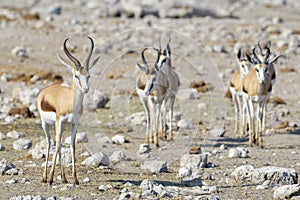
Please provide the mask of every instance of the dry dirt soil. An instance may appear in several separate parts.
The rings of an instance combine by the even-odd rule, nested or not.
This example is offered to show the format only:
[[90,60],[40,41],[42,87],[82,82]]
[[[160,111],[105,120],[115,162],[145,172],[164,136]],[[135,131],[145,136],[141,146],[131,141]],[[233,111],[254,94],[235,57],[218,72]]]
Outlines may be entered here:
[[[42,171],[41,165],[45,159],[36,160],[29,156],[28,150],[20,151],[14,150],[12,144],[14,140],[7,138],[0,142],[7,148],[0,152],[0,159],[4,158],[15,164],[23,173],[17,176],[0,176],[0,200],[19,195],[42,195],[47,198],[52,196],[85,199],[110,199],[118,197],[125,182],[133,183],[133,191],[140,192],[139,185],[145,178],[160,181],[166,185],[176,185],[179,181],[176,177],[178,171],[181,155],[187,153],[191,145],[200,145],[203,152],[220,152],[209,156],[209,161],[218,167],[203,169],[203,173],[210,174],[213,178],[203,181],[206,185],[217,186],[219,199],[272,199],[273,189],[256,190],[256,185],[236,182],[230,175],[235,168],[241,165],[250,164],[259,167],[271,165],[295,169],[300,172],[300,153],[299,136],[300,132],[299,67],[299,48],[291,53],[285,49],[279,49],[279,41],[285,41],[286,30],[291,30],[293,35],[299,38],[300,31],[299,24],[299,5],[273,5],[266,3],[253,4],[243,3],[235,12],[236,18],[210,18],[160,19],[153,17],[147,17],[143,19],[123,18],[98,18],[95,9],[78,8],[68,1],[63,3],[63,13],[48,21],[44,16],[40,19],[29,19],[20,17],[12,21],[0,18],[0,74],[19,75],[23,73],[29,77],[36,74],[42,75],[49,72],[55,75],[61,75],[65,81],[70,82],[70,73],[59,62],[56,53],[63,55],[62,45],[65,38],[70,37],[69,43],[74,49],[74,54],[82,61],[89,46],[86,36],[94,37],[97,54],[101,54],[101,59],[92,71],[91,88],[109,93],[111,100],[104,110],[84,111],[79,130],[88,133],[89,143],[78,144],[76,148],[78,175],[80,183],[79,187],[69,187],[56,179],[52,186],[41,183]],[[169,173],[152,174],[140,172],[140,161],[136,157],[139,146],[144,140],[145,127],[132,125],[125,118],[143,109],[137,97],[132,94],[135,82],[135,62],[140,61],[139,54],[140,50],[157,42],[160,34],[170,33],[172,40],[173,63],[181,79],[181,89],[188,88],[191,81],[203,80],[214,87],[209,91],[201,94],[199,99],[183,101],[176,100],[175,113],[181,113],[181,118],[193,121],[194,127],[190,129],[180,129],[176,131],[173,142],[160,141],[160,148],[151,147],[151,159],[166,160],[169,165]],[[286,56],[276,64],[277,81],[271,98],[280,97],[286,104],[270,102],[268,106],[267,124],[268,132],[263,136],[264,148],[248,147],[248,138],[240,138],[233,133],[234,125],[234,109],[231,100],[225,97],[233,71],[237,68],[235,51],[238,44],[254,45],[259,41],[267,38],[273,42],[272,51]],[[94,153],[101,151],[109,155],[116,150],[123,150],[130,160],[113,165],[109,168],[96,168],[79,165],[86,158],[80,153],[87,151]],[[0,131],[4,133],[14,130],[24,133],[35,145],[45,139],[38,118],[18,119],[10,125],[1,124]],[[32,84],[19,80],[0,83],[1,96],[11,97],[14,88],[43,88],[52,82],[46,79]],[[97,133],[110,137],[119,134],[125,135],[129,142],[121,145],[111,144],[104,146],[97,145]],[[227,158],[229,149],[219,150],[222,143],[229,148],[246,147],[250,150],[250,158]],[[28,52],[28,58],[12,56],[12,49],[17,46],[24,46]],[[26,177],[31,183],[4,184],[8,180],[15,179],[20,181]],[[114,187],[106,192],[99,192],[98,186],[110,184]],[[223,137],[216,137],[211,130],[224,129],[226,131]],[[67,170],[67,179],[72,181],[70,166]],[[85,177],[90,178],[91,182],[82,182]],[[69,136],[69,127],[63,137]],[[8,8],[3,2],[2,8]],[[219,1],[212,1],[216,5]],[[224,50],[218,51],[221,46]]]

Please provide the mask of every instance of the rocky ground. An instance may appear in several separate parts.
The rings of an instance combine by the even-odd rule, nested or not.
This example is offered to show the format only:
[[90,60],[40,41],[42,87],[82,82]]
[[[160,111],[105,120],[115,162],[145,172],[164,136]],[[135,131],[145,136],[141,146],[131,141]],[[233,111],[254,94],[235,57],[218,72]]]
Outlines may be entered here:
[[[1,199],[154,199],[158,198],[191,199],[299,199],[298,173],[300,169],[299,152],[300,103],[297,83],[299,74],[298,57],[300,53],[299,3],[295,1],[276,0],[250,1],[152,1],[115,0],[111,1],[82,0],[56,1],[29,0],[27,1],[1,1],[0,6],[0,123],[0,164],[1,174],[0,179]],[[61,183],[59,167],[57,168],[53,185],[41,184],[46,143],[36,108],[36,97],[40,90],[54,81],[70,83],[72,75],[60,64],[56,54],[63,56],[62,46],[65,38],[69,37],[68,45],[71,52],[82,61],[85,57],[90,46],[87,36],[93,37],[95,44],[94,57],[101,54],[101,59],[92,71],[91,84],[92,91],[86,96],[84,102],[85,110],[78,130],[76,150],[79,186]],[[268,106],[267,123],[267,131],[264,135],[264,148],[248,147],[248,138],[242,138],[234,134],[234,109],[231,100],[225,97],[233,71],[237,69],[236,54],[238,47],[246,45],[254,46],[257,42],[270,40],[272,44],[271,51],[285,56],[276,63],[277,80]],[[174,140],[170,142],[160,140],[160,148],[143,146],[145,131],[145,118],[141,104],[134,92],[136,73],[135,62],[141,62],[140,53],[143,48],[157,46],[160,35],[171,37],[172,63],[180,76],[181,86],[177,96],[173,126],[175,127]],[[67,126],[63,138],[63,149],[64,161],[67,166],[67,179],[72,182],[69,144],[70,128]],[[189,154],[189,149],[201,147],[200,154]],[[199,82],[199,88],[191,88]]]

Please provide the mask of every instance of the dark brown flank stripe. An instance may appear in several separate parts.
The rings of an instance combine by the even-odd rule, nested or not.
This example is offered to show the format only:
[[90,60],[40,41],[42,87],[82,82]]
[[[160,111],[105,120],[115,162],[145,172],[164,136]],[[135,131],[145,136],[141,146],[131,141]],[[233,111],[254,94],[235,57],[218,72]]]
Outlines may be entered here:
[[50,104],[49,103],[48,101],[47,101],[43,98],[41,102],[41,109],[45,112],[56,112],[55,108]]

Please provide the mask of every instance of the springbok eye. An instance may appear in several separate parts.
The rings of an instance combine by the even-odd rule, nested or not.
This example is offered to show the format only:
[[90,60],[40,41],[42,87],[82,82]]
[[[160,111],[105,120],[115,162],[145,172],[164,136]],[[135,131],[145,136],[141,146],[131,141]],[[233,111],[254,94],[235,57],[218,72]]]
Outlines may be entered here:
[[259,71],[256,67],[256,72],[260,72]]
[[265,68],[264,71],[266,74],[268,70],[268,68]]

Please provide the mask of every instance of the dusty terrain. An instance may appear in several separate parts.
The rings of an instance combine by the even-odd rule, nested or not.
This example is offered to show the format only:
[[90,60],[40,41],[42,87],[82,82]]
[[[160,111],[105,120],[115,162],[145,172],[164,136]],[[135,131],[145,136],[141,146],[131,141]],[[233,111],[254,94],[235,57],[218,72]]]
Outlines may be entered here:
[[[260,167],[269,165],[290,168],[300,171],[299,155],[300,151],[299,138],[300,115],[299,71],[300,38],[299,15],[300,4],[296,2],[274,1],[256,1],[249,3],[245,1],[198,1],[202,8],[232,10],[232,16],[223,17],[161,18],[148,15],[143,18],[115,17],[111,18],[101,17],[101,4],[92,6],[75,1],[54,1],[50,6],[44,1],[17,1],[17,3],[0,2],[0,8],[7,11],[0,15],[0,76],[4,74],[18,78],[23,73],[29,77],[38,74],[42,77],[46,73],[52,72],[52,77],[59,74],[66,82],[70,82],[70,73],[59,63],[56,54],[63,55],[62,46],[64,39],[70,37],[69,43],[78,59],[83,60],[89,46],[86,36],[91,36],[95,42],[95,55],[101,54],[101,58],[97,65],[92,69],[91,88],[110,94],[110,100],[105,109],[84,112],[78,132],[88,133],[89,142],[76,145],[78,176],[80,184],[77,188],[65,185],[56,179],[52,187],[41,183],[42,170],[41,165],[45,159],[32,159],[27,150],[21,151],[14,150],[12,144],[15,139],[7,138],[0,142],[6,149],[0,152],[0,159],[4,158],[15,164],[23,173],[16,176],[0,176],[1,200],[20,195],[42,195],[46,198],[51,197],[69,197],[73,199],[109,199],[118,198],[121,190],[126,182],[133,183],[132,190],[140,193],[139,184],[145,179],[161,181],[165,185],[178,185],[177,175],[181,156],[188,152],[190,146],[200,145],[203,152],[209,152],[209,161],[217,167],[203,169],[203,174],[209,174],[211,178],[202,180],[205,185],[217,186],[219,192],[213,193],[221,199],[272,199],[274,189],[257,190],[256,185],[236,182],[230,175],[235,168],[241,165],[248,164]],[[173,62],[180,77],[182,90],[188,88],[191,81],[203,80],[214,87],[209,91],[201,94],[199,98],[192,100],[176,101],[175,112],[181,114],[181,118],[191,120],[194,126],[189,129],[179,129],[175,132],[174,141],[160,141],[160,148],[151,147],[150,160],[166,160],[169,165],[169,172],[156,174],[144,173],[140,170],[140,160],[136,158],[136,153],[144,140],[145,127],[133,125],[126,118],[132,114],[143,110],[138,98],[132,94],[136,78],[135,63],[140,60],[139,54],[142,49],[157,44],[160,34],[170,34]],[[276,65],[277,81],[271,98],[280,97],[286,104],[270,102],[268,106],[267,124],[268,132],[263,136],[264,148],[248,147],[248,138],[240,138],[233,133],[234,125],[234,109],[231,100],[225,97],[233,71],[237,69],[236,58],[236,49],[242,45],[254,45],[259,41],[268,39],[272,42],[272,52],[286,55]],[[2,119],[0,130],[4,134],[12,130],[21,132],[35,144],[44,140],[44,136],[38,118],[20,118],[8,124]],[[101,151],[109,155],[116,150],[123,150],[130,161],[113,164],[108,168],[96,168],[79,165],[86,158],[81,153],[87,151],[93,153]],[[31,83],[19,79],[0,82],[0,96],[10,98],[14,95],[15,88],[42,88],[50,84],[52,79],[44,79]],[[109,137],[119,134],[124,134],[129,142],[120,145],[112,144],[98,146],[96,138],[98,134]],[[250,152],[250,158],[227,158],[229,149],[236,147],[247,147]],[[28,56],[17,56],[11,51],[17,46],[22,46],[26,48]],[[60,5],[62,10],[60,14],[51,14],[49,10],[54,5]],[[112,189],[102,192],[98,190],[99,185],[112,184]],[[16,106],[23,106],[17,99],[8,103]],[[224,129],[225,133],[223,137],[217,137],[215,133]],[[71,181],[71,168],[67,167],[67,179]],[[12,179],[18,180],[17,184],[5,184]],[[219,150],[222,144],[227,145],[227,150]],[[63,137],[70,136],[68,127]],[[23,178],[29,179],[28,184],[21,182]],[[2,111],[5,106],[4,102],[0,104]],[[82,182],[87,176],[91,181]],[[35,12],[39,13],[39,17],[35,17]],[[57,167],[56,175],[60,174]]]

